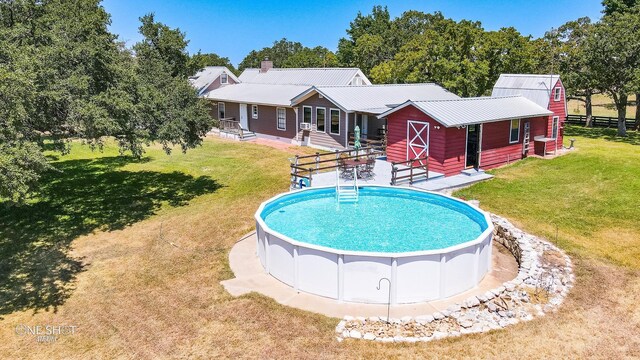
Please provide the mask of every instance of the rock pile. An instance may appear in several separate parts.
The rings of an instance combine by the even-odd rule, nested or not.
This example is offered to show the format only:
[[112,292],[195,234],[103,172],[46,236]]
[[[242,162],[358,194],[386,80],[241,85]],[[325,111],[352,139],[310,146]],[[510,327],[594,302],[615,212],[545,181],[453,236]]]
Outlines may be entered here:
[[567,295],[575,280],[570,258],[554,245],[518,229],[505,219],[492,214],[495,229],[493,239],[503,245],[514,255],[519,266],[519,271],[516,278],[480,295],[473,296],[458,304],[451,305],[444,311],[422,316],[397,319],[353,317],[346,316],[336,327],[338,341],[348,338],[352,338],[388,342],[409,342],[426,341],[465,334],[482,332],[502,328],[523,321],[529,321],[550,311],[555,311]]

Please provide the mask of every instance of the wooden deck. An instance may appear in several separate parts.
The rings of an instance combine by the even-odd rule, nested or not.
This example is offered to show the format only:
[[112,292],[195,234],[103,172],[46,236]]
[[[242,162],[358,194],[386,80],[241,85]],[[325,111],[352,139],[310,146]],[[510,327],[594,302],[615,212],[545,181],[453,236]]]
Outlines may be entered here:
[[[492,178],[494,176],[481,172],[470,175],[462,174],[446,177],[441,173],[429,171],[429,179],[416,181],[410,185],[408,181],[398,182],[397,186],[409,186],[425,190],[434,191],[440,191],[469,185],[474,183]],[[390,185],[391,181],[391,163],[384,158],[378,158],[374,168],[375,177],[368,179],[358,179],[358,185]],[[336,186],[336,176],[335,172],[326,172],[313,175],[312,187],[331,186]],[[352,181],[340,179],[340,184],[348,184]]]

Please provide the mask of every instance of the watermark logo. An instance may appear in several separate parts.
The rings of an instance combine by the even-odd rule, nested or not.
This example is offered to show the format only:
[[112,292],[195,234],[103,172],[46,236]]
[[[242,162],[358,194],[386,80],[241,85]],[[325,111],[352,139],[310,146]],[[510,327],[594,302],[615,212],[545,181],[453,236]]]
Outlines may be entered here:
[[72,325],[30,325],[20,324],[15,326],[15,334],[18,336],[22,336],[33,337],[37,343],[53,343],[57,341],[59,337],[74,335],[77,333],[78,326]]

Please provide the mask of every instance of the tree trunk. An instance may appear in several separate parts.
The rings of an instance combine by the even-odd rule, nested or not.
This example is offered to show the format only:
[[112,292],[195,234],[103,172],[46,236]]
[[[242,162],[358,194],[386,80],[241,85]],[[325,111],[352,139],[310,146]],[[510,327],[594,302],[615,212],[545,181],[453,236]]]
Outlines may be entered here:
[[616,104],[617,109],[618,113],[618,136],[625,137],[627,136],[626,131],[626,110],[628,95],[624,94],[620,94],[620,95]]
[[585,95],[585,102],[586,118],[586,122],[585,126],[588,127],[592,127],[593,125],[592,120],[592,91],[590,90],[586,90]]
[[636,112],[635,115],[635,122],[634,129],[636,130],[640,129],[640,92],[637,92],[635,95]]

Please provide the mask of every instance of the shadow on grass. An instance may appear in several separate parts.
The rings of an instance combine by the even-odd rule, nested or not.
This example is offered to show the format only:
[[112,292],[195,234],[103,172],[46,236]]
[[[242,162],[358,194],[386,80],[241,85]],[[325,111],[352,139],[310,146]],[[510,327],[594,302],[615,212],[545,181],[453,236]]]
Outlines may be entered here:
[[[564,137],[578,136],[595,139],[604,139],[610,141],[626,143],[633,145],[640,145],[640,131],[632,131],[628,130],[626,138],[617,136],[617,129],[613,128],[589,128],[582,126],[571,125],[566,127]],[[566,139],[564,144],[567,144]]]
[[93,160],[70,160],[54,164],[59,171],[52,171],[42,178],[36,200],[21,206],[10,206],[0,203],[0,316],[22,310],[54,310],[69,297],[73,288],[73,280],[85,266],[82,259],[70,257],[69,252],[71,240],[96,230],[117,230],[150,217],[164,204],[180,207],[197,196],[216,191],[221,185],[205,175],[197,178],[179,172],[165,173],[149,171],[124,171],[119,168],[135,160],[129,157],[105,157]]

